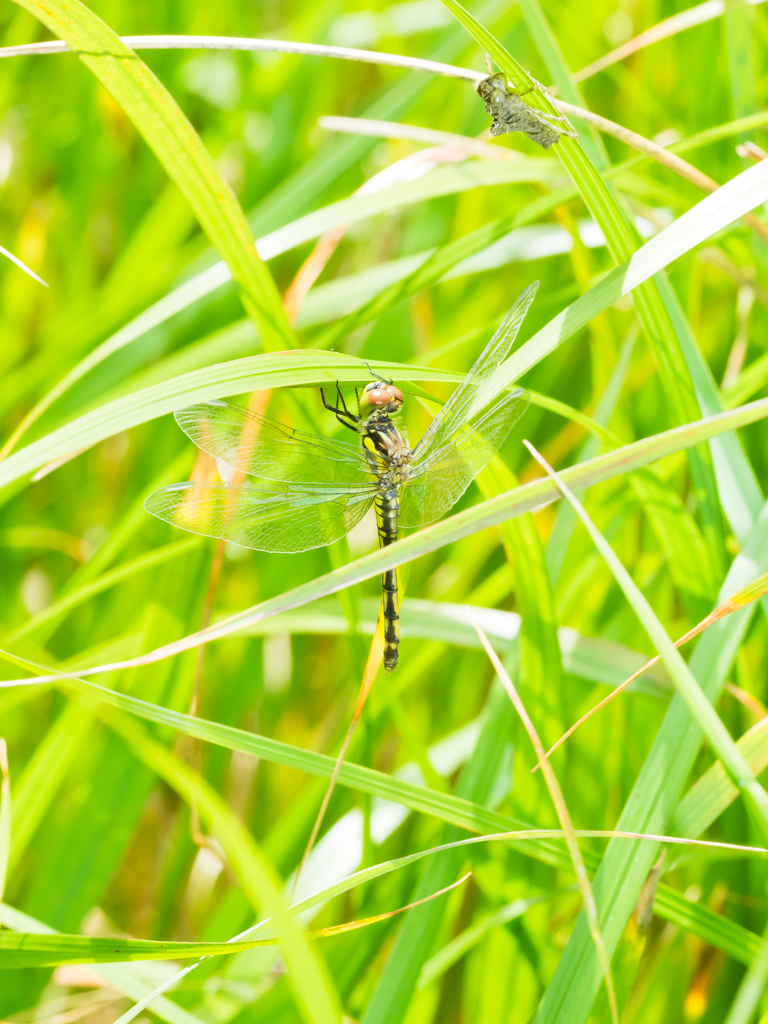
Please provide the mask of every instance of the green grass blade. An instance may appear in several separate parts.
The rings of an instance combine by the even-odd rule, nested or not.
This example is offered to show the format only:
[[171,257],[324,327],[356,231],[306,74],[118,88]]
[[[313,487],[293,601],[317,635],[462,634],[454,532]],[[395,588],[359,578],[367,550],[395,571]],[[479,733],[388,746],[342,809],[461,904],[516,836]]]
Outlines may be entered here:
[[[334,758],[249,732],[186,714],[81,680],[69,680],[64,683],[84,696],[152,722],[166,726],[202,740],[324,778],[331,778],[335,764]],[[339,774],[339,784],[407,806],[473,832],[488,833],[508,832],[528,827],[527,823],[497,813],[461,797],[433,791],[348,761],[342,764]],[[703,906],[692,904],[673,889],[660,884],[657,894],[657,913],[721,948],[741,962],[750,962],[760,939],[736,923],[723,918]],[[571,863],[563,849],[546,840],[521,840],[517,847],[521,852],[566,871]],[[589,870],[594,873],[599,862],[593,853],[585,851],[584,858]]]
[[176,942],[96,937],[64,934],[42,935],[2,931],[0,935],[0,970],[67,964],[131,962],[129,961],[188,959],[204,956],[219,956],[258,946],[276,944],[276,939],[254,939],[232,944],[228,943]]
[[[675,696],[616,827],[629,830],[663,830],[672,815],[701,742],[701,736],[681,698]],[[585,922],[578,922],[549,987],[541,1014],[541,1021],[560,1023],[585,1020],[600,983],[600,975]],[[595,881],[595,891],[601,906],[601,912],[611,923],[605,930],[606,942],[610,945],[617,943],[645,882],[655,857],[651,849],[620,849],[610,844]],[[691,659],[690,668],[710,700],[716,700],[754,611],[753,604],[716,624],[703,634]],[[768,523],[763,519],[758,521],[748,542],[733,564],[720,591],[718,604],[768,568],[765,551]],[[666,902],[668,893],[659,886],[656,906],[663,902],[668,920],[675,920],[681,906],[672,911]],[[758,938],[746,956],[736,957],[744,963],[749,963],[760,943]]]
[[649,469],[638,471],[631,476],[631,484],[665,553],[667,565],[692,621],[698,622],[708,614],[717,591],[714,571],[705,542],[695,520],[674,490]]
[[335,996],[313,950],[307,944],[300,929],[286,912],[278,881],[271,866],[257,846],[254,839],[224,801],[192,768],[155,740],[133,718],[113,713],[108,723],[123,739],[138,758],[159,775],[191,805],[195,806],[222,846],[230,866],[256,909],[263,908],[274,920],[282,951],[289,969],[290,981],[304,1019],[318,1024],[338,1020]]
[[57,793],[64,782],[75,760],[81,753],[89,731],[93,723],[93,717],[85,704],[75,701],[65,708],[38,745],[34,755],[27,763],[17,782],[15,796],[15,825],[10,850],[10,868],[18,865],[37,829],[45,817]]
[[[679,803],[672,819],[671,829],[675,835],[694,837],[702,834],[739,795],[738,789],[733,784],[722,764],[719,760],[707,770],[694,784]],[[768,719],[762,719],[736,742],[739,749],[755,775],[759,775],[768,765]]]
[[548,471],[577,512],[582,522],[657,650],[678,692],[684,699],[692,715],[720,759],[750,808],[767,842],[768,840],[768,794],[757,781],[748,763],[693,675],[645,597],[609,544],[602,535],[582,505],[551,467],[546,466]]
[[31,618],[25,623],[5,636],[4,641],[9,647],[55,620],[59,620],[72,610],[91,598],[139,574],[187,554],[199,546],[202,540],[197,537],[186,540],[176,541],[136,558],[101,576],[72,590]]
[[188,200],[208,237],[227,263],[242,290],[267,347],[280,348],[294,343],[276,288],[269,272],[256,253],[252,235],[240,206],[200,139],[167,90],[130,48],[100,19],[79,1],[41,3],[36,0],[18,0],[19,4],[45,24],[54,34],[63,39],[112,95],[147,141],[170,176]]
[[[710,446],[721,506],[736,537],[741,541],[747,537],[763,505],[763,496],[754,471],[735,435],[726,435],[710,442]],[[706,416],[719,412],[723,408],[711,371],[701,352],[676,295],[666,278],[660,277],[659,285],[664,301],[681,343],[683,354],[690,371],[701,410]]]
[[0,906],[2,902],[2,897],[5,889],[10,858],[12,835],[12,817],[10,775],[6,740],[0,736]]
[[763,935],[763,944],[750,965],[741,982],[735,999],[724,1024],[750,1024],[759,1008],[768,975],[768,929]]
[[[302,605],[374,576],[462,538],[548,503],[560,493],[552,481],[544,479],[531,482],[442,521],[438,524],[361,558],[328,574],[228,618],[195,634],[134,659],[86,670],[85,675],[151,663],[238,631],[266,618]],[[583,488],[644,465],[728,430],[761,419],[768,414],[768,398],[737,410],[681,427],[623,447],[565,471],[561,477],[570,487]]]

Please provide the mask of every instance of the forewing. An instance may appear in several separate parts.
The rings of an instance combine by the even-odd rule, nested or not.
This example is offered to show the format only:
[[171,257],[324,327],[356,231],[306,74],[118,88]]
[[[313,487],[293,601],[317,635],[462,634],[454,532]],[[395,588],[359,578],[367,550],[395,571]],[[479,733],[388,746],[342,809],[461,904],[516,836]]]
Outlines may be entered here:
[[195,405],[177,412],[175,416],[180,427],[200,448],[231,466],[248,474],[273,481],[327,484],[364,484],[371,480],[371,473],[360,446],[293,429],[269,418],[223,401],[212,401]]
[[414,450],[414,461],[423,463],[448,443],[452,435],[464,425],[472,409],[481,408],[483,392],[498,368],[507,357],[515,340],[520,327],[537,291],[538,282],[534,282],[521,294],[485,349],[456,390],[426,431]]
[[451,441],[430,458],[412,468],[412,475],[400,495],[400,525],[407,528],[428,524],[438,519],[450,509],[465,491],[476,474],[484,468],[504,441],[512,428],[528,407],[531,397],[522,388],[503,394],[493,406],[473,424],[465,425]]
[[372,503],[375,493],[373,485],[365,487],[322,485],[291,485],[250,483],[238,484],[184,483],[169,486],[153,493],[145,502],[146,510],[161,519],[190,532],[223,539],[245,547],[272,552],[298,552],[327,545],[339,539],[358,523]]

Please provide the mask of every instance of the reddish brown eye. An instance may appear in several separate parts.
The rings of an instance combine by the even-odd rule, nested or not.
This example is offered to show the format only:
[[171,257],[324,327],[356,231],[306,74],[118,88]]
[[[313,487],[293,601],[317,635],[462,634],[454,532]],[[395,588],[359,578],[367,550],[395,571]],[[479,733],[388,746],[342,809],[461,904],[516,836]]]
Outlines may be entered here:
[[386,406],[391,400],[391,396],[388,391],[378,388],[366,392],[365,397],[373,406]]
[[395,400],[400,402],[404,402],[404,398],[403,394],[399,388],[391,384],[388,387],[388,392]]

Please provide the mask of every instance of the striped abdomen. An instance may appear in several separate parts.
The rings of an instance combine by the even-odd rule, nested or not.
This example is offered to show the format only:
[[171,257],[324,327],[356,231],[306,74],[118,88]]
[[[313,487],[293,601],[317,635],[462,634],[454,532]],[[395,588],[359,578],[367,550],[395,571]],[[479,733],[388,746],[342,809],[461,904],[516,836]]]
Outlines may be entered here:
[[[395,669],[398,659],[399,631],[399,615],[397,570],[394,568],[385,572],[382,577],[384,630],[384,663],[385,671],[389,672]],[[376,499],[376,509],[380,546],[384,547],[395,542],[397,537],[399,510],[398,492],[393,488],[381,492]]]

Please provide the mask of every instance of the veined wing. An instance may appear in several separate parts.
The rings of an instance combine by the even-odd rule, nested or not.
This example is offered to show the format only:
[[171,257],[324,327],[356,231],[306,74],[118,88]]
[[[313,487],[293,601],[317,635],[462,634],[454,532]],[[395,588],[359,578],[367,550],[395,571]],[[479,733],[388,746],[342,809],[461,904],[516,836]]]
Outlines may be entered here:
[[474,409],[481,408],[483,395],[497,369],[507,357],[538,288],[538,282],[534,282],[520,295],[483,352],[426,431],[414,450],[414,462],[423,463],[448,443],[451,436],[463,426]]
[[501,396],[494,405],[473,424],[466,424],[442,449],[433,452],[433,456],[412,467],[412,475],[401,492],[399,523],[404,527],[414,527],[435,521],[451,508],[468,487],[475,475],[485,467],[529,405],[530,397],[524,389],[518,388]]
[[174,413],[178,424],[198,447],[231,466],[250,475],[287,483],[348,484],[364,485],[372,480],[370,467],[360,446],[293,429],[269,418],[223,401],[212,401],[198,404]]
[[196,484],[187,482],[173,485],[154,492],[145,502],[145,509],[159,518],[190,532],[223,539],[242,546],[270,552],[299,552],[327,545],[341,538],[361,520],[375,497],[376,485],[273,484],[269,483],[220,484],[210,483]]

